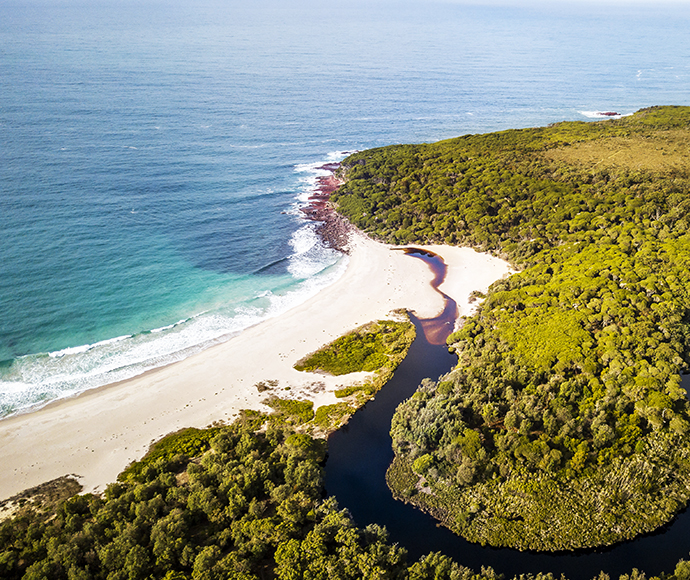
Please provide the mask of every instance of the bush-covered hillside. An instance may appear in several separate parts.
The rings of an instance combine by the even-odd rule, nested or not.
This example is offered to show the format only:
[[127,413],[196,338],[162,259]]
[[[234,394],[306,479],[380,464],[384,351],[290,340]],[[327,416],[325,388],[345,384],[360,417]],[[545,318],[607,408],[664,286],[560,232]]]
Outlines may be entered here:
[[[323,499],[322,470],[325,442],[272,424],[260,434],[254,431],[264,420],[250,414],[234,425],[204,430],[186,430],[163,440],[116,484],[109,485],[103,496],[78,495],[66,500],[28,503],[15,516],[0,523],[0,577],[9,580],[347,580],[505,580],[488,567],[475,572],[436,552],[413,562],[407,562],[405,550],[389,542],[385,530],[376,525],[357,528],[346,510],[339,510],[334,498]],[[676,564],[669,562],[669,572],[657,580],[686,580],[690,575],[690,563],[682,560]],[[519,580],[554,580],[553,574],[529,574]],[[619,580],[645,580],[645,574],[634,570]],[[610,580],[603,572],[595,580]],[[200,455],[192,458],[181,450]]]
[[[489,568],[477,574],[436,553],[408,566],[405,551],[387,541],[385,530],[373,524],[363,529],[356,528],[346,511],[338,509],[334,499],[322,499],[322,467],[326,444],[306,435],[271,427],[263,434],[255,435],[251,421],[205,432],[185,433],[163,443],[121,482],[109,486],[104,496],[80,495],[61,503],[55,512],[27,508],[14,518],[0,523],[0,575],[3,579],[46,580],[143,580],[147,579],[184,580],[333,579],[383,578],[413,580],[441,578],[464,580],[496,579]],[[206,440],[211,436],[211,450],[195,460],[172,450],[188,444],[191,439]]]
[[460,359],[456,369],[436,384],[426,386],[398,409],[391,429],[397,458],[388,480],[398,496],[433,512],[445,524],[474,541],[529,549],[558,550],[613,543],[660,526],[685,506],[690,495],[690,413],[680,377],[690,363],[690,156],[690,107],[663,107],[643,110],[630,117],[594,123],[563,123],[548,127],[463,137],[428,145],[390,147],[357,153],[344,161],[342,171],[346,181],[336,196],[338,208],[358,226],[388,242],[445,242],[471,245],[506,257],[522,271],[493,285],[479,312],[449,339]]

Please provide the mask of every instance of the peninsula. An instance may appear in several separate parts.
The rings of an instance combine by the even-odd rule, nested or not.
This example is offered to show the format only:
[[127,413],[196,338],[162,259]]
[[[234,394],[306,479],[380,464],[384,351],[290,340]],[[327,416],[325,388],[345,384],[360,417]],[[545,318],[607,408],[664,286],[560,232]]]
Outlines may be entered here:
[[467,320],[448,341],[460,358],[455,371],[420,390],[398,408],[391,429],[396,458],[388,474],[389,485],[400,499],[414,503],[472,542],[523,549],[559,551],[612,544],[661,527],[686,506],[690,495],[690,407],[680,379],[690,365],[690,157],[690,107],[656,107],[619,119],[591,123],[569,122],[546,127],[463,137],[433,144],[392,146],[358,153],[345,160],[340,173],[346,181],[335,196],[338,207],[355,225],[374,236],[393,243],[436,242],[468,245],[504,258],[521,272],[493,284],[477,314]]

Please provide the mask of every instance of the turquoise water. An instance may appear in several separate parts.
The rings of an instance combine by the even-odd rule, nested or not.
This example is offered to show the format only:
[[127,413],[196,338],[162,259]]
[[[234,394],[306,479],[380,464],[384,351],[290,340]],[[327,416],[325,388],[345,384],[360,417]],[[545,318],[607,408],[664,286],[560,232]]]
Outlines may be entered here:
[[341,275],[347,259],[321,245],[299,212],[325,162],[342,159],[344,152],[398,142],[431,141],[456,135],[595,118],[594,111],[628,113],[653,104],[690,104],[690,45],[686,41],[690,12],[687,5],[470,6],[456,3],[260,2],[248,6],[238,2],[139,2],[107,0],[93,2],[28,0],[0,5],[0,416],[130,376],[187,356],[306,299]]

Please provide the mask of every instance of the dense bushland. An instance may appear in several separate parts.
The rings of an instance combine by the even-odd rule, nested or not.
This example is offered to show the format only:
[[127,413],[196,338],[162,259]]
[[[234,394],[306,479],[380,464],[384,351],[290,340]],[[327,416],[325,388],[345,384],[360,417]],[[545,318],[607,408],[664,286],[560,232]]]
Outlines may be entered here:
[[523,271],[493,285],[479,312],[448,340],[459,356],[458,368],[437,383],[429,383],[397,410],[391,430],[397,461],[389,481],[397,495],[431,511],[448,526],[476,542],[533,549],[557,550],[612,543],[661,526],[686,505],[690,492],[690,413],[680,377],[690,363],[690,216],[690,161],[687,154],[690,137],[690,108],[666,107],[644,110],[629,118],[597,123],[563,123],[549,127],[458,138],[429,145],[391,147],[362,152],[345,159],[342,171],[347,181],[336,197],[339,209],[361,228],[390,242],[445,242],[466,244],[504,256]]
[[[484,135],[469,135],[432,144],[390,146],[361,152],[344,159],[340,172],[347,181],[333,197],[339,211],[362,229],[391,243],[430,242],[465,244],[506,255],[513,263],[528,265],[530,256],[565,240],[594,242],[592,235],[622,222],[655,224],[660,231],[684,231],[688,226],[690,203],[687,198],[690,162],[688,158],[690,110],[685,106],[647,109],[625,119],[595,123],[575,122],[558,124],[545,128],[506,131]],[[585,164],[577,146],[598,143],[601,160]],[[636,146],[637,157],[616,166],[622,140]],[[647,151],[668,148],[667,163],[647,164]]]
[[[339,510],[334,499],[323,499],[322,474],[326,442],[270,425],[264,434],[255,434],[250,420],[209,431],[211,450],[194,460],[174,450],[193,434],[178,434],[160,445],[120,482],[109,486],[103,497],[81,494],[59,504],[56,510],[24,509],[20,514],[0,524],[0,576],[5,579],[124,580],[148,579],[195,580],[278,578],[288,580],[302,578],[330,580],[370,578],[488,580],[496,577],[489,568],[477,574],[436,553],[408,566],[405,550],[388,542],[385,530],[375,525],[358,529],[345,510]],[[204,432],[193,433],[205,440]]]
[[[435,552],[409,564],[405,550],[387,540],[387,531],[376,525],[357,528],[345,509],[339,510],[334,498],[323,498],[322,471],[326,442],[270,424],[266,429],[265,419],[250,414],[231,426],[176,434],[164,440],[119,482],[108,486],[103,496],[78,495],[43,508],[30,503],[15,516],[0,523],[0,577],[9,580],[227,580],[301,580],[392,579],[407,580],[500,580],[490,567],[476,573]],[[680,560],[673,573],[662,575],[661,580],[687,580],[690,576],[690,563]],[[210,441],[210,448],[197,458],[178,451],[195,446],[194,441]],[[555,580],[551,574],[522,575],[519,580]],[[645,574],[634,570],[619,580],[645,580]],[[610,580],[602,572],[596,580]],[[263,424],[263,433],[254,431]]]

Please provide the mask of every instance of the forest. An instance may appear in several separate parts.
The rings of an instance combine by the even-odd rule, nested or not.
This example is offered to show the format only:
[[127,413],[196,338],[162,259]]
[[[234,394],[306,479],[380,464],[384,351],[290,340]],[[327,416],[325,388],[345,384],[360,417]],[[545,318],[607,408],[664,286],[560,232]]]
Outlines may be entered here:
[[[68,492],[69,498],[45,502],[27,501],[15,516],[0,523],[0,577],[7,580],[356,580],[504,580],[489,567],[475,572],[438,553],[431,553],[411,563],[404,549],[388,540],[386,530],[375,524],[359,529],[346,510],[339,509],[335,499],[325,497],[322,483],[326,442],[249,412],[234,424],[201,430],[187,429],[163,439],[141,461],[133,464],[101,495],[74,495],[74,485]],[[690,562],[681,560],[662,575],[657,580],[689,580]],[[555,580],[552,574],[522,575],[514,580]],[[646,580],[645,573],[634,570],[618,580]],[[610,580],[603,572],[595,580]]]
[[470,540],[484,544],[536,550],[565,550],[611,544],[660,527],[686,506],[690,493],[690,407],[680,379],[690,363],[690,237],[688,230],[690,203],[690,107],[653,107],[624,118],[593,123],[567,122],[546,127],[467,136],[431,144],[393,146],[356,153],[344,160],[340,172],[345,182],[334,197],[338,210],[364,231],[391,244],[442,243],[467,245],[508,259],[520,272],[493,285],[475,316],[465,320],[448,341],[460,360],[451,374],[426,383],[397,410],[391,429],[396,458],[387,478],[396,496],[421,507]]
[[[339,211],[368,233],[390,243],[433,242],[468,245],[508,258],[520,272],[491,286],[477,312],[448,339],[459,363],[449,375],[424,381],[416,393],[398,408],[391,427],[395,457],[386,477],[397,498],[416,504],[471,541],[523,549],[558,550],[613,543],[659,526],[681,510],[690,496],[689,407],[680,379],[690,364],[688,244],[690,108],[660,107],[600,123],[562,123],[549,127],[463,137],[430,145],[396,146],[357,153],[342,163],[344,182],[336,197]],[[274,413],[244,412],[235,424],[183,430],[156,443],[142,460],[132,464],[101,495],[79,494],[76,481],[54,482],[14,499],[19,511],[0,522],[0,578],[11,580],[265,580],[387,579],[414,580],[505,580],[490,568],[473,571],[437,552],[413,562],[378,524],[361,528],[323,490],[323,468],[328,447],[322,435],[337,427],[401,361],[412,339],[409,322],[378,321],[337,340],[296,365],[333,373],[373,369],[373,382],[343,395],[343,402],[323,411],[306,402],[276,397],[274,380],[256,384]],[[690,580],[690,561],[670,562],[659,580]],[[551,574],[528,574],[514,580],[555,580]],[[633,570],[618,580],[647,580],[643,571]],[[62,492],[43,493],[62,484]]]
[[417,580],[443,578],[462,580],[492,580],[497,577],[489,568],[477,574],[436,553],[409,564],[404,549],[387,541],[386,531],[375,524],[359,530],[332,498],[323,498],[322,469],[326,448],[324,440],[271,425],[258,434],[256,417],[248,417],[230,426],[178,433],[109,486],[103,496],[80,494],[47,509],[28,505],[13,518],[0,523],[0,575],[3,579],[50,580],[176,580],[339,579],[382,578]]

